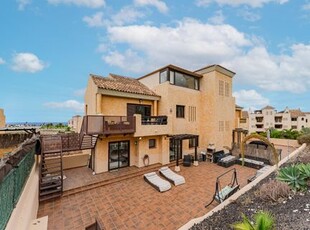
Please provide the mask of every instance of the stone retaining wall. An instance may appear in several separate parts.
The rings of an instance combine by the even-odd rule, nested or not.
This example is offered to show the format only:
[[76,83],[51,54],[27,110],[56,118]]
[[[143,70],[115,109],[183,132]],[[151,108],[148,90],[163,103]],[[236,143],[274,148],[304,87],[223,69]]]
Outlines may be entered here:
[[6,133],[0,134],[0,148],[7,148],[19,145],[21,143],[27,139],[28,138],[30,138],[34,135],[32,134],[24,133],[24,132],[22,133]]

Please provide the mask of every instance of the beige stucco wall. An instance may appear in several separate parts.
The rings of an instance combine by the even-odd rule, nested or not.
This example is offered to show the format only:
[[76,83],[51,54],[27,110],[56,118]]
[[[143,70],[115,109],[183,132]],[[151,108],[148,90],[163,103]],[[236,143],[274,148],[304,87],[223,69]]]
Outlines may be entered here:
[[152,115],[154,113],[153,108],[153,101],[149,100],[144,100],[132,98],[116,97],[101,95],[101,110],[103,115],[106,116],[127,116],[127,104],[132,104],[151,105],[152,107],[152,112],[151,110]]
[[0,108],[0,128],[6,127],[5,126],[6,122],[6,118],[4,114],[4,110]]
[[21,195],[16,206],[13,211],[5,230],[26,230],[30,229],[32,221],[36,219],[39,205],[39,199],[38,201],[39,193],[38,195],[39,187],[39,165],[37,159],[31,171],[28,179]]
[[96,107],[97,100],[96,96],[97,94],[98,88],[93,81],[91,77],[90,77],[88,81],[87,88],[86,88],[84,97],[85,107],[87,107],[87,111],[85,111],[85,115],[95,115],[97,114]]
[[[95,150],[95,167],[94,171],[97,173],[105,172],[108,171],[109,157],[109,152],[108,154],[109,146],[109,142],[122,141],[130,141],[130,166],[144,167],[143,158],[145,154],[149,155],[150,164],[160,163],[165,164],[169,163],[169,139],[165,136],[157,136],[141,137],[141,138],[130,136],[111,136],[104,138],[98,140]],[[149,148],[149,139],[156,139],[156,148]]]

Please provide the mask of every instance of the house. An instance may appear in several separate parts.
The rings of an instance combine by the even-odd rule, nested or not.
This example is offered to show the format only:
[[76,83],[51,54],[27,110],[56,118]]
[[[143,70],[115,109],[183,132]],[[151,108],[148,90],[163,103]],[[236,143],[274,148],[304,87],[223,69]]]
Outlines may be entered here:
[[6,124],[6,118],[4,114],[4,110],[0,108],[0,128],[4,128]]
[[77,132],[79,132],[80,128],[81,128],[82,118],[80,115],[76,115],[72,117],[68,122],[68,128],[69,126],[71,130]]
[[213,144],[216,149],[221,149],[225,146],[230,146],[232,141],[232,130],[235,126],[235,100],[232,94],[233,77],[235,73],[219,65],[208,66],[195,71],[191,71],[172,65],[168,65],[136,79],[112,74],[107,77],[95,75],[90,75],[85,95],[85,115],[81,132],[97,137],[97,142],[91,156],[92,168],[97,173],[129,166],[142,167],[149,164],[166,164],[182,158],[184,154],[194,154],[197,162],[197,151],[205,150],[209,144]]
[[249,133],[258,132],[263,132],[270,128],[274,128],[279,130],[290,129],[300,130],[305,127],[310,127],[310,113],[303,112],[299,109],[290,109],[287,107],[282,111],[278,112],[274,107],[270,106],[266,106],[260,110],[256,110],[253,112],[249,113]]

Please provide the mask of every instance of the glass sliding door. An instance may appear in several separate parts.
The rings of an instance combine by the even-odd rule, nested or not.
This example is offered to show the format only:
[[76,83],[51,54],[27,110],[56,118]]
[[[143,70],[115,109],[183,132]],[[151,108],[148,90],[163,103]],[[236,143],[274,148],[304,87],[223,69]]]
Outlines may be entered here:
[[176,153],[177,155],[177,148],[179,148],[179,159],[182,159],[182,155],[181,151],[182,145],[182,141],[178,141],[176,140],[170,139],[169,146],[169,151],[170,161],[172,161],[176,160],[177,156]]
[[130,146],[130,142],[128,141],[121,141],[117,142],[109,142],[109,170],[111,170],[129,166]]

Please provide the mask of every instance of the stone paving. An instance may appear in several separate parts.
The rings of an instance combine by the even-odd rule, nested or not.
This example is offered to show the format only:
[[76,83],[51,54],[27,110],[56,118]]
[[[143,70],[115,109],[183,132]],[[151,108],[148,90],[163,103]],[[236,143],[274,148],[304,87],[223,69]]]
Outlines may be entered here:
[[[94,222],[96,218],[100,220],[106,229],[177,229],[192,219],[202,216],[217,205],[216,201],[206,209],[204,205],[210,201],[214,193],[216,177],[225,172],[229,169],[235,167],[238,174],[238,180],[242,187],[247,183],[247,179],[255,174],[255,169],[235,165],[229,168],[224,168],[208,162],[199,162],[199,166],[181,167],[179,174],[184,176],[187,182],[183,185],[177,186],[172,186],[172,189],[164,193],[160,193],[143,180],[142,175],[122,181],[110,184],[71,195],[66,196],[56,200],[43,203],[40,204],[38,215],[40,217],[48,215],[48,229],[83,229]],[[223,179],[227,182],[230,180],[230,175]]]

